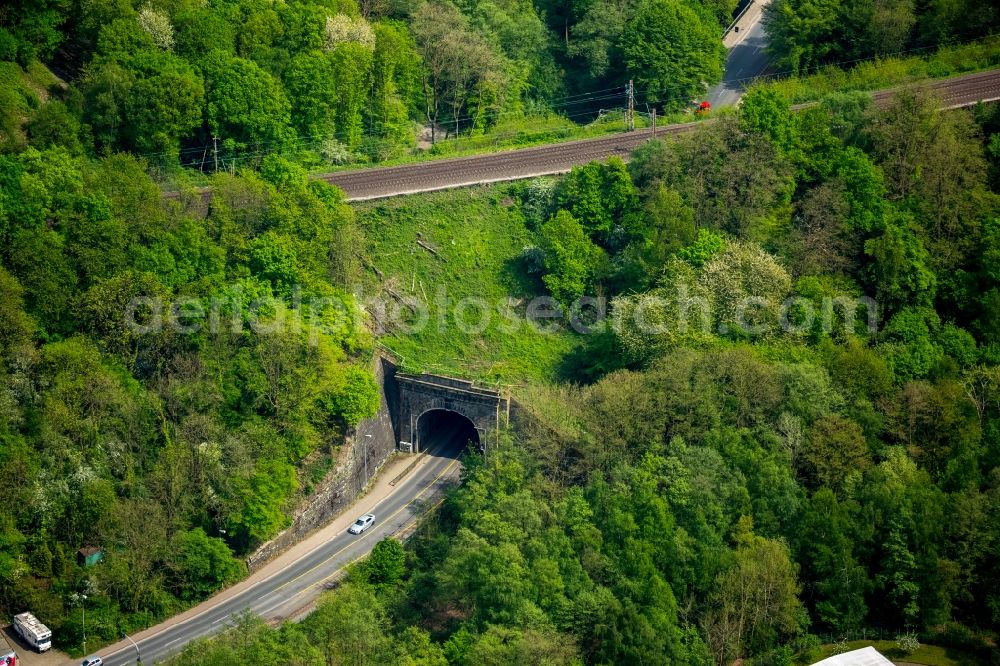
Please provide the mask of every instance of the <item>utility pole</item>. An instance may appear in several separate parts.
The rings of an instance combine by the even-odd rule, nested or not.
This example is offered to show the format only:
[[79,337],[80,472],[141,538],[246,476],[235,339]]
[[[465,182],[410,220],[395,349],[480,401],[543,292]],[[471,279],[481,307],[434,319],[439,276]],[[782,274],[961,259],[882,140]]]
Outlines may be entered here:
[[214,167],[214,171],[218,173],[218,148],[217,144],[218,138],[215,134],[212,138],[213,140],[213,147]]
[[652,138],[656,138],[656,121],[657,113],[655,107],[651,111]]
[[88,595],[74,592],[70,597],[74,602],[80,604],[82,610],[83,620],[83,632],[82,645],[84,653],[87,653],[86,622],[86,604],[87,596]]
[[628,83],[627,92],[627,105],[625,119],[626,131],[634,131],[634,89],[633,80],[630,79]]
[[122,633],[124,637],[130,641],[134,647],[136,651],[137,666],[141,666],[142,663],[141,656],[138,645],[136,643],[128,634],[123,631]]

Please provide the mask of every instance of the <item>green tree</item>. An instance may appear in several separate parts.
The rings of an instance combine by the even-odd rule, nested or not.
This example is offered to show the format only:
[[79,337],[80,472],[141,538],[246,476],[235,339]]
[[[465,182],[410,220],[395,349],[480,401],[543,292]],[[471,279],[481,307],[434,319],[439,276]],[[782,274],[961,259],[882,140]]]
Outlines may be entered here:
[[299,264],[294,241],[286,235],[276,231],[269,231],[251,241],[249,262],[251,270],[262,279],[270,282],[276,292],[285,295],[291,294],[292,288],[300,283]]
[[378,412],[381,398],[379,388],[370,373],[357,366],[349,366],[344,369],[342,377],[338,382],[337,388],[330,393],[325,401],[326,406],[335,418],[351,428],[356,427],[362,420],[373,417]]
[[597,270],[604,253],[587,236],[582,226],[569,212],[561,210],[540,227],[541,246],[545,259],[545,274],[542,279],[545,285],[556,299],[566,306],[584,294],[587,287],[597,276]]
[[930,257],[920,238],[912,231],[907,219],[903,218],[897,223],[888,224],[881,235],[865,242],[865,253],[872,258],[870,270],[871,281],[876,291],[876,297],[884,310],[894,311],[905,305],[928,305],[933,302],[937,280],[929,265]]
[[788,101],[775,88],[759,87],[751,90],[740,100],[739,113],[741,124],[745,131],[766,135],[780,150],[788,152],[796,143],[796,121],[789,107]]
[[808,444],[803,457],[817,486],[840,490],[849,476],[853,473],[860,474],[872,464],[863,432],[855,422],[835,414],[820,417],[811,427],[807,437]]
[[701,267],[719,253],[724,250],[726,245],[724,237],[710,230],[702,228],[698,230],[697,238],[689,245],[683,248],[677,253],[679,258],[687,262],[696,268]]
[[197,600],[205,597],[239,578],[241,571],[240,563],[234,559],[227,545],[221,539],[210,537],[199,527],[188,531],[176,533],[172,540],[170,549],[169,564],[172,574],[174,587],[179,597],[186,600]]
[[93,127],[98,144],[126,148],[147,153],[154,153],[155,161],[176,162],[181,141],[189,136],[202,122],[204,87],[201,77],[181,58],[152,49],[145,49],[121,55],[116,59],[98,59],[86,69],[81,91],[87,101],[86,116]]
[[805,598],[810,599],[815,619],[835,631],[850,632],[862,626],[867,614],[865,595],[871,584],[864,569],[857,561],[853,553],[852,534],[854,530],[848,505],[839,501],[833,491],[828,488],[822,488],[814,493],[804,509],[798,536],[800,559],[802,563]]
[[375,25],[376,46],[373,54],[372,75],[372,105],[366,108],[372,133],[383,138],[378,144],[392,147],[411,144],[413,140],[410,117],[420,117],[423,111],[421,86],[422,62],[412,35],[401,23],[385,21]]
[[365,106],[369,101],[371,87],[372,49],[363,44],[348,42],[337,46],[329,56],[330,66],[337,94],[335,108],[337,138],[350,148],[356,148],[361,144]]
[[235,33],[234,24],[237,17],[232,13],[210,7],[199,7],[178,12],[172,18],[175,34],[175,50],[178,54],[192,61],[196,61],[214,51],[220,51],[232,55],[235,51]]
[[591,239],[606,246],[610,244],[613,234],[621,235],[630,215],[634,214],[638,203],[638,198],[626,167],[619,158],[612,158],[605,164],[593,162],[581,167],[574,167],[569,174],[557,184],[554,194],[555,205],[569,212],[582,226]]
[[213,53],[205,60],[206,120],[211,131],[220,138],[224,147],[232,151],[280,147],[292,138],[291,121],[291,107],[278,81],[253,62],[219,53]]
[[781,541],[771,540],[752,534],[749,519],[743,518],[738,527],[736,536],[739,546],[732,566],[718,577],[715,600],[716,608],[709,622],[708,633],[709,643],[717,662],[725,662],[732,658],[774,647],[799,633],[802,621],[795,567],[787,546]]
[[392,585],[401,580],[406,571],[405,563],[406,553],[401,543],[394,538],[385,538],[377,543],[363,565],[363,570],[369,582],[375,585]]
[[708,87],[721,80],[726,52],[719,38],[718,25],[694,8],[677,0],[644,0],[628,23],[623,36],[622,49],[627,71],[651,101],[660,102],[668,108],[680,109],[705,93]]
[[37,110],[26,126],[30,144],[42,150],[55,146],[61,146],[67,149],[71,154],[80,154],[83,148],[80,138],[81,127],[78,118],[70,112],[64,103],[58,100],[50,100]]
[[[504,73],[506,62],[481,36],[469,30],[466,17],[452,4],[441,2],[426,2],[414,12],[410,28],[424,64],[423,88],[424,96],[424,115],[432,130],[432,143],[436,141],[438,123],[444,109],[450,109],[455,132],[460,131],[462,111],[473,98],[478,97],[481,101],[490,94],[502,98],[507,79]],[[487,110],[488,105],[479,104],[472,115],[479,116]]]
[[302,625],[312,644],[317,646],[323,654],[327,663],[337,663],[346,666],[361,666],[385,663],[389,657],[392,646],[386,633],[387,623],[384,608],[368,586],[349,584],[341,588],[335,593],[326,595],[319,603],[316,609]]
[[837,31],[843,23],[842,0],[776,0],[765,8],[764,18],[770,49],[781,66],[795,73],[806,72],[830,58],[842,54],[843,50],[836,38]]
[[294,467],[282,460],[266,460],[259,463],[249,478],[234,480],[234,494],[235,510],[228,520],[228,526],[239,544],[245,548],[264,541],[272,536],[289,522],[282,510],[284,502],[297,486]]
[[283,81],[291,103],[293,123],[301,136],[317,139],[333,135],[336,124],[337,87],[330,60],[323,52],[317,50],[296,54],[291,60],[283,75]]
[[883,354],[897,379],[903,381],[925,377],[941,359],[941,349],[933,342],[933,334],[937,332],[941,320],[931,308],[906,307],[902,309],[889,320],[880,333],[881,340],[887,343],[882,350]]

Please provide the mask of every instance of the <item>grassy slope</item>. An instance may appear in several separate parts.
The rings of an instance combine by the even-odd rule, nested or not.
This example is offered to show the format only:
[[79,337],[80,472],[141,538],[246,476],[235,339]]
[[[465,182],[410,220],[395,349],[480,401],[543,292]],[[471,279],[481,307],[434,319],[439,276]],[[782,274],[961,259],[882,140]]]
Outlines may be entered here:
[[[446,373],[493,382],[515,383],[527,380],[555,378],[564,355],[575,345],[573,333],[544,333],[525,322],[523,301],[542,292],[541,285],[524,273],[516,259],[525,246],[534,244],[534,233],[528,229],[510,185],[470,188],[358,204],[356,208],[367,239],[367,260],[385,275],[380,281],[371,270],[366,272],[365,297],[372,297],[385,285],[404,298],[414,298],[428,305],[430,316],[427,325],[418,331],[408,332],[397,329],[382,337],[380,341],[402,356],[406,370]],[[456,304],[468,297],[483,299],[493,308],[488,324],[482,332],[463,330],[456,321]],[[500,310],[519,314],[516,333],[505,330],[510,324],[498,314]],[[439,251],[439,258],[417,244],[418,232],[421,239]],[[480,317],[479,309],[469,309],[467,320],[475,323]],[[448,307],[440,307],[438,293],[447,293]],[[383,289],[380,297],[389,298]]]
[[813,101],[835,92],[872,91],[899,86],[931,79],[941,79],[989,69],[1000,66],[1000,36],[994,35],[972,43],[950,46],[944,46],[934,52],[908,56],[893,56],[862,62],[847,70],[834,65],[822,68],[814,74],[770,80],[761,83],[779,90],[793,103]]
[[41,63],[33,62],[25,70],[13,62],[1,62],[0,67],[0,144],[8,147],[19,148],[26,140],[22,125],[41,104],[49,98],[49,88],[61,85],[59,79]]
[[[903,663],[923,664],[929,666],[984,666],[983,661],[975,656],[955,649],[923,644],[916,650],[910,653],[904,652],[897,648],[895,641],[884,640],[874,641],[868,641],[858,640],[847,643],[848,650],[854,650],[868,646],[873,646],[881,653],[894,662]],[[827,644],[798,656],[795,663],[804,665],[811,664],[833,655],[837,646],[832,644]]]

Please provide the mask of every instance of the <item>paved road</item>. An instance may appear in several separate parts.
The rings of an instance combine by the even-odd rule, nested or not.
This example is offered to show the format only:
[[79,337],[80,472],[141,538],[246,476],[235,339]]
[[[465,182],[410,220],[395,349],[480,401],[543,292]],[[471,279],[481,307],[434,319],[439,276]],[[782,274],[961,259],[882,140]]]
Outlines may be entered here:
[[728,52],[723,79],[720,83],[710,89],[707,98],[713,107],[736,105],[742,95],[744,88],[756,78],[765,73],[770,63],[770,57],[766,50],[768,42],[762,19],[762,6],[767,3],[755,0],[756,4],[747,10],[745,19],[739,22],[740,33],[729,33],[735,42]]
[[[412,524],[420,514],[438,498],[445,487],[457,482],[460,464],[456,456],[462,447],[456,440],[457,430],[437,433],[425,459],[380,502],[359,501],[351,511],[349,519],[370,511],[377,516],[374,526],[360,536],[349,535],[344,530],[273,574],[220,601],[210,600],[202,604],[193,616],[181,621],[167,621],[136,636],[143,664],[153,664],[179,652],[190,641],[212,635],[230,626],[235,615],[248,610],[266,619],[279,619],[293,616],[321,593],[326,582],[351,562],[368,554],[378,541]],[[108,666],[121,666],[136,663],[136,650],[131,644],[119,643],[100,652]]]

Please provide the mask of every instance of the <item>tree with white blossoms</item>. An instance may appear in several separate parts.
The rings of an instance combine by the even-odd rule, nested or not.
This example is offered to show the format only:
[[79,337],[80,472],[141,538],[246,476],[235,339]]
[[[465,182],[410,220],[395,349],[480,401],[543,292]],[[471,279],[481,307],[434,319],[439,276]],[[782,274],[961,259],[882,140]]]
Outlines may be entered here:
[[616,338],[626,359],[631,363],[642,364],[681,345],[696,346],[701,342],[707,343],[712,335],[713,294],[699,282],[698,271],[686,262],[674,258],[668,262],[658,287],[646,293],[616,297],[611,303],[612,319]]
[[325,50],[330,53],[340,45],[346,43],[357,43],[369,49],[374,49],[376,41],[374,30],[364,18],[352,18],[343,13],[331,17],[327,17],[325,30],[326,34]]
[[772,256],[755,244],[742,242],[729,242],[724,250],[711,258],[704,266],[699,277],[699,283],[712,294],[715,311],[715,320],[722,330],[733,330],[761,325],[773,333],[779,323],[782,303],[791,291],[791,278],[787,270]]
[[174,46],[174,31],[169,18],[166,14],[156,10],[151,5],[147,4],[139,10],[137,18],[139,24],[152,38],[154,43],[161,49],[165,51],[171,51]]

